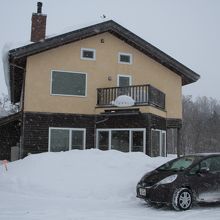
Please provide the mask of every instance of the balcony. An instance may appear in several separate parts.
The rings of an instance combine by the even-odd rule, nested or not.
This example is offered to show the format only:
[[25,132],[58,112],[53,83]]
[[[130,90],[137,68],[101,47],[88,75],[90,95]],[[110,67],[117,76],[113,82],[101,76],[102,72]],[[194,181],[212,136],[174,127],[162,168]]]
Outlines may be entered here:
[[131,97],[135,100],[135,106],[142,106],[147,105],[154,106],[163,110],[165,110],[165,94],[156,88],[148,84],[144,85],[138,85],[122,87],[118,87],[100,88],[97,89],[97,107],[113,107],[112,103],[118,96],[123,95],[127,95]]

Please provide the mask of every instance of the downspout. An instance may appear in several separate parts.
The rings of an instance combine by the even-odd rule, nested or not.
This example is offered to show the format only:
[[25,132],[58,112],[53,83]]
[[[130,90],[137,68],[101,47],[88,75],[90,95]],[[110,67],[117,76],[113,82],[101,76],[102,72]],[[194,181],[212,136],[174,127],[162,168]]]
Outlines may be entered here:
[[27,69],[23,67],[15,64],[13,63],[9,63],[9,66],[15,67],[23,70],[23,81],[22,85],[21,96],[20,101],[21,99],[20,108],[21,106],[20,112],[21,110],[21,134],[20,138],[19,155],[20,159],[23,158],[23,152],[24,136],[24,102],[25,86],[26,70]]
[[96,134],[97,124],[103,123],[104,122],[110,119],[108,117],[102,120],[98,121],[97,120],[97,115],[95,115],[94,126],[94,148],[98,147],[96,146],[97,140]]

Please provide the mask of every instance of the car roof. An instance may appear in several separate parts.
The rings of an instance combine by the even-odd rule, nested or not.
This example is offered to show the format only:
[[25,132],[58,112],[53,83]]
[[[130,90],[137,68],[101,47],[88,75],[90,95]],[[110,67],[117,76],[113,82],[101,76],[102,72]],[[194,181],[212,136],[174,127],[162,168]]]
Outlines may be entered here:
[[185,155],[186,156],[195,156],[202,157],[215,156],[220,156],[220,152],[216,152],[214,153],[200,153]]

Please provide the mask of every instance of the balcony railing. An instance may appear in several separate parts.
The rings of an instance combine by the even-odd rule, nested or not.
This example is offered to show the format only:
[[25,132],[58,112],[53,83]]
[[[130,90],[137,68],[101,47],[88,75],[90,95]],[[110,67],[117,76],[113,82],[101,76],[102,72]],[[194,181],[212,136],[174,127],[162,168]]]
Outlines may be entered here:
[[131,97],[135,100],[135,106],[142,105],[150,105],[163,109],[165,109],[165,94],[156,88],[148,84],[144,85],[138,85],[122,87],[118,87],[100,88],[97,89],[97,106],[100,107],[109,107],[113,106],[112,103],[118,96],[123,95],[127,95]]

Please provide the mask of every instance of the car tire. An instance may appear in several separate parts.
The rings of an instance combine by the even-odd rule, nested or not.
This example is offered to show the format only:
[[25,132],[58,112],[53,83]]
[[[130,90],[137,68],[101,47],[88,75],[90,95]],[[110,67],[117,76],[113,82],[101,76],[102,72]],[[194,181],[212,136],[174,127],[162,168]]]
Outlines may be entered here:
[[172,202],[172,207],[176,210],[180,211],[184,211],[190,209],[190,208],[192,204],[193,198],[191,190],[190,190],[187,188],[180,188],[176,190],[175,191],[173,195]]

